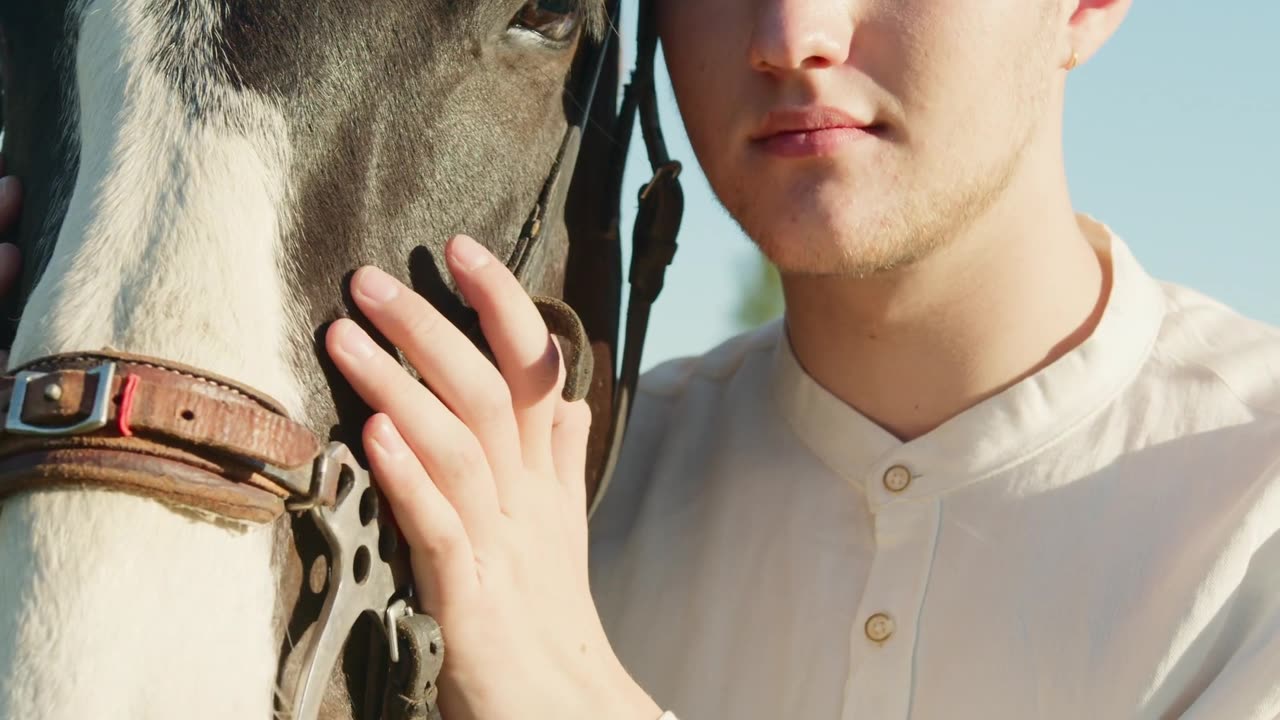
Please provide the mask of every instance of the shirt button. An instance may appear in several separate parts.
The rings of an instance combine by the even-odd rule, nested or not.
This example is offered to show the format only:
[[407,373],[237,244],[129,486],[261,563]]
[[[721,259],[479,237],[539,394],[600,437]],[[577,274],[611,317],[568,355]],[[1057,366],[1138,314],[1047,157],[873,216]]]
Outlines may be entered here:
[[877,613],[869,617],[865,625],[865,631],[868,638],[874,642],[878,643],[882,643],[888,639],[894,633],[896,626],[892,618],[884,613]]
[[883,483],[886,488],[895,493],[904,491],[910,484],[912,480],[911,472],[905,467],[900,465],[895,465],[887,470],[883,477]]

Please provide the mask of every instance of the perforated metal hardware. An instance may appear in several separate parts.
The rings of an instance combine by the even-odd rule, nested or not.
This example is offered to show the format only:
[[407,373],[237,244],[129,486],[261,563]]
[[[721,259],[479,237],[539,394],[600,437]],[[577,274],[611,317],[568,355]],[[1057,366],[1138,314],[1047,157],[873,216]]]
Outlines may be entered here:
[[[378,551],[380,526],[376,517],[361,516],[361,500],[366,492],[373,492],[369,473],[360,466],[346,446],[340,443],[332,443],[324,454],[325,462],[316,463],[316,473],[336,473],[338,485],[335,507],[314,506],[309,511],[329,545],[330,574],[328,591],[317,622],[317,629],[307,647],[295,649],[304,653],[301,670],[292,693],[292,719],[297,720],[316,720],[327,683],[340,656],[343,645],[360,615],[367,612],[380,617],[380,627],[394,603],[395,585],[390,564],[382,560]],[[329,479],[316,477],[312,484],[321,485]],[[393,633],[387,640],[393,648],[397,640]]]

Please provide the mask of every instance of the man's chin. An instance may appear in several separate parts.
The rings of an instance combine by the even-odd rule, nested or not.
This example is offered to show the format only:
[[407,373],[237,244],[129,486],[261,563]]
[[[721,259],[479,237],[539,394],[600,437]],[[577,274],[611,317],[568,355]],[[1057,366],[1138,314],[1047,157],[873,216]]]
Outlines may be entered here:
[[863,247],[850,247],[828,243],[816,244],[800,247],[790,243],[787,247],[761,246],[762,253],[786,276],[839,277],[857,278],[871,276],[891,269],[894,263],[883,258],[882,253]]
[[885,231],[886,222],[864,218],[845,218],[843,222],[807,222],[776,224],[755,232],[748,226],[746,230],[762,253],[785,275],[867,277],[891,270],[911,260],[913,255],[894,234]]

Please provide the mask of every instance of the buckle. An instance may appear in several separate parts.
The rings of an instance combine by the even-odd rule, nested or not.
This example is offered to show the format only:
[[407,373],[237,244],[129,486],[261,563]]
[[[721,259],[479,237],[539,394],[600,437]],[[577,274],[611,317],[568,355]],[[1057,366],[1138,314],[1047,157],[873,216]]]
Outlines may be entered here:
[[112,385],[116,371],[115,363],[109,361],[84,372],[88,376],[96,376],[97,382],[93,404],[88,416],[75,424],[63,426],[40,426],[29,424],[23,420],[23,411],[30,382],[53,373],[30,371],[19,372],[15,378],[9,407],[4,424],[5,433],[51,437],[62,437],[92,432],[107,425]]
[[333,441],[315,458],[312,466],[290,470],[264,465],[261,472],[290,492],[292,496],[286,500],[286,508],[291,511],[301,511],[324,507],[331,507],[342,501],[343,485],[350,486],[354,472],[363,471],[348,447],[344,443]]
[[414,616],[414,611],[404,598],[400,598],[389,605],[384,612],[384,628],[387,635],[390,663],[398,663],[400,660],[398,623],[401,618]]

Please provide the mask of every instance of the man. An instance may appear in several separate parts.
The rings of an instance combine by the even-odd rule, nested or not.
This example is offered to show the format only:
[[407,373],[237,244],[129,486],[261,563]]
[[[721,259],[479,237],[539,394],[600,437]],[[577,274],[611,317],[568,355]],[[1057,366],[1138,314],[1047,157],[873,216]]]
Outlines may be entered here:
[[665,709],[687,720],[809,718],[1167,718],[1263,720],[1280,717],[1280,335],[1189,290],[1154,281],[1105,225],[1073,213],[1063,171],[1061,125],[1065,77],[1112,36],[1130,5],[1121,0],[658,0],[667,63],[693,146],[719,198],[784,276],[786,321],[730,341],[703,357],[669,363],[646,377],[618,473],[591,524],[590,568],[581,502],[586,413],[558,399],[559,360],[534,310],[509,274],[472,240],[450,243],[447,264],[481,319],[499,364],[494,370],[424,302],[373,267],[353,277],[354,300],[424,375],[433,392],[420,388],[352,322],[335,323],[327,343],[337,365],[377,412],[365,431],[370,460],[408,537],[424,606],[441,620],[449,646],[442,694],[447,718],[657,718]]

